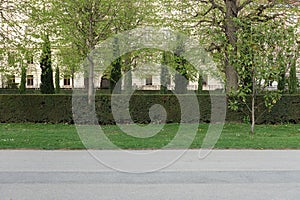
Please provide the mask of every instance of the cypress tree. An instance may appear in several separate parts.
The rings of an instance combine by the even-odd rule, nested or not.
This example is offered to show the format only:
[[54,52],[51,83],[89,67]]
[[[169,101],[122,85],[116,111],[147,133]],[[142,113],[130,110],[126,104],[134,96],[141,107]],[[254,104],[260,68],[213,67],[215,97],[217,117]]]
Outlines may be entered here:
[[124,55],[124,62],[125,60],[124,64],[123,69],[124,67],[124,74],[127,74],[124,77],[124,89],[126,93],[130,93],[132,90],[132,80],[131,63],[131,55],[132,54],[128,53]]
[[174,55],[174,59],[176,67],[175,68],[177,72],[175,75],[175,92],[178,94],[185,94],[187,93],[188,79],[187,68],[186,70],[187,64],[188,64],[186,59],[182,56],[184,52],[184,45],[180,34],[177,37],[177,46]]
[[169,62],[168,64],[168,56],[166,52],[163,52],[162,60],[162,64],[160,80],[161,81],[160,92],[162,94],[166,94],[168,91],[168,86],[167,88],[170,79],[169,74],[169,72],[166,66],[168,66]]
[[119,81],[122,76],[121,66],[121,59],[119,56],[119,42],[117,37],[115,37],[114,40],[113,52],[115,57],[119,57],[112,63],[112,69],[110,73],[110,88],[111,94],[115,89],[115,93],[121,93],[121,84],[117,85],[118,80]]
[[19,91],[20,89],[20,94],[24,94],[26,91],[26,67],[24,66],[22,66],[21,73],[21,81]]
[[283,71],[284,72],[280,72],[279,77],[277,88],[279,90],[283,92],[285,92],[285,87],[286,81],[285,72]]
[[198,82],[198,91],[197,89],[198,94],[201,94],[203,91],[203,75],[202,77],[201,73],[199,73]]
[[51,61],[51,48],[50,41],[48,35],[47,35],[44,40],[43,48],[41,57],[40,66],[42,71],[41,76],[41,81],[40,90],[42,94],[54,94],[53,74],[53,73]]
[[297,91],[298,84],[298,80],[296,74],[296,63],[293,59],[289,74],[288,85],[288,89],[290,94],[295,94]]
[[60,72],[58,67],[56,67],[55,74],[55,93],[59,94],[60,92]]

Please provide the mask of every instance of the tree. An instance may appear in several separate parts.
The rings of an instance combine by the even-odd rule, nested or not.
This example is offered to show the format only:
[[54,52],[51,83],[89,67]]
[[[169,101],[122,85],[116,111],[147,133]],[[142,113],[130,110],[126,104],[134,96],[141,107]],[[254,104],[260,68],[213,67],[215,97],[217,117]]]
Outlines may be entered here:
[[287,9],[283,1],[272,0],[270,1],[246,0],[226,0],[222,1],[218,0],[185,1],[175,2],[168,0],[166,0],[169,9],[169,13],[177,13],[174,11],[179,11],[181,14],[179,18],[177,17],[176,24],[182,23],[180,27],[182,27],[193,36],[198,37],[207,50],[213,54],[214,60],[218,64],[220,69],[225,75],[226,90],[229,94],[232,91],[237,90],[241,81],[251,83],[251,79],[245,76],[243,81],[229,59],[239,54],[237,47],[238,36],[236,33],[239,31],[240,27],[237,21],[246,19],[254,23],[263,23],[269,21],[274,21],[280,18],[288,17],[290,14],[284,11]]
[[19,91],[20,89],[20,94],[25,94],[26,90],[26,74],[27,68],[24,66],[22,66],[21,71],[21,81]]
[[183,94],[187,93],[188,77],[188,64],[187,60],[183,57],[184,49],[184,44],[182,40],[181,35],[178,35],[176,39],[177,45],[175,50],[173,60],[174,58],[175,65],[175,69],[177,73],[175,75],[175,91],[176,93]]
[[203,77],[201,73],[199,73],[198,82],[198,89],[197,90],[198,94],[201,94],[203,91]]
[[56,67],[55,74],[55,93],[58,94],[60,93],[60,72],[59,67]]
[[117,83],[120,79],[122,77],[122,73],[121,68],[122,67],[121,63],[121,59],[122,58],[117,56],[121,55],[119,53],[119,45],[118,38],[116,37],[114,37],[114,46],[113,44],[114,57],[117,57],[118,57],[114,62],[113,60],[112,67],[110,74],[110,89],[111,93],[114,89],[115,93],[120,93],[121,91],[121,84],[117,84]]
[[168,71],[167,65],[168,67],[170,60],[169,62],[170,57],[169,53],[168,53],[164,51],[162,54],[162,64],[160,76],[160,80],[161,84],[160,91],[161,94],[166,94],[168,91],[168,87],[170,80],[169,69]]
[[[242,99],[242,103],[246,103],[246,95],[251,94],[251,105],[248,110],[250,111],[252,120],[251,132],[254,133],[255,117],[255,110],[256,106],[255,101],[258,93],[269,85],[270,82],[281,80],[277,78],[284,72],[287,66],[286,59],[282,59],[279,55],[285,55],[291,47],[290,39],[283,39],[285,36],[290,37],[284,25],[295,12],[300,12],[297,7],[290,9],[291,6],[285,4],[285,2],[276,0],[266,1],[246,0],[242,1],[236,0],[212,0],[190,1],[189,0],[177,2],[166,0],[168,4],[170,18],[175,19],[171,13],[181,13],[179,18],[177,17],[173,27],[178,27],[178,23],[188,33],[195,37],[199,38],[202,45],[213,55],[214,61],[218,64],[220,71],[224,73],[227,94],[235,94],[238,99]],[[279,97],[278,93],[265,91],[265,103],[269,110]],[[258,37],[262,32],[267,30],[262,37]],[[234,107],[235,103],[229,102],[229,105]],[[256,35],[251,39],[253,32],[254,31]],[[254,45],[248,42],[254,40]],[[267,47],[268,51],[262,48]],[[272,34],[277,36],[272,38]],[[271,52],[275,52],[275,57]]]
[[[69,66],[76,70],[69,70],[72,71],[76,71],[80,67],[76,68],[83,62],[86,70],[80,72],[84,73],[84,84],[90,98],[93,94],[94,65],[95,65],[92,57],[90,57],[90,53],[95,49],[98,43],[121,31],[130,29],[134,25],[139,24],[141,14],[145,7],[145,1],[127,0],[129,1],[105,0],[101,1],[97,0],[67,0],[63,1],[57,0],[47,0],[51,5],[49,10],[49,14],[54,20],[55,30],[57,30],[58,36],[58,43],[64,46],[64,50],[71,47],[72,51],[64,51],[63,56],[67,53],[71,53],[70,57],[73,57],[76,62]],[[122,64],[114,62],[114,67],[118,67]],[[120,71],[116,69],[115,71]]]
[[53,73],[51,61],[51,48],[50,41],[48,35],[46,36],[45,37],[42,52],[40,64],[40,67],[42,71],[41,76],[41,81],[40,90],[42,94],[54,94],[53,74]]
[[289,59],[290,70],[289,74],[288,85],[289,92],[290,94],[294,94],[297,93],[298,87],[298,83],[299,85],[298,79],[296,75],[297,63],[297,59],[299,59],[299,54],[300,56],[299,50],[300,52],[300,46],[298,41],[296,41],[294,51],[291,51],[291,54],[288,59]]
[[[21,19],[23,14],[21,10],[19,8],[23,6],[24,5],[23,1],[19,1],[17,5],[14,0],[0,0],[0,24],[1,22],[0,31],[0,42],[1,50],[5,51],[6,49],[10,50],[16,48],[20,45],[20,39],[23,39],[22,29],[20,26],[20,24],[16,23],[16,20],[20,20]],[[21,41],[24,42],[24,40]]]
[[[114,8],[115,12],[114,20],[112,22],[112,29],[115,34],[133,29],[142,24],[147,22],[145,18],[147,14],[146,9],[151,9],[151,1],[145,2],[146,1],[127,0],[119,4],[117,8]],[[110,87],[111,91],[115,89],[115,92],[120,93],[121,91],[121,84],[117,85],[115,84],[122,78],[122,72],[127,74],[124,79],[124,87],[125,91],[130,92],[132,89],[132,77],[131,68],[133,64],[134,59],[134,55],[130,52],[125,55],[119,55],[119,41],[115,36],[113,48],[114,50],[114,56],[121,56],[115,60],[112,64],[112,68],[109,75],[110,79]]]
[[188,73],[186,69],[186,65],[188,64],[186,60],[181,56],[175,55],[175,61],[177,65],[176,69],[175,80],[175,92],[181,94],[185,94],[187,93],[188,77]]
[[129,93],[131,92],[133,88],[132,87],[132,65],[135,65],[133,57],[131,52],[129,53],[128,53],[121,57],[125,58],[124,59],[123,73],[125,74],[124,81],[124,88],[127,93]]
[[289,75],[289,83],[288,85],[289,89],[289,93],[291,94],[295,94],[297,92],[298,84],[298,80],[296,74],[296,64],[292,64]]
[[[238,54],[230,58],[231,63],[237,70],[240,79],[249,81],[241,83],[233,95],[234,100],[229,100],[229,106],[234,110],[238,109],[238,102],[244,104],[250,113],[251,125],[251,134],[254,134],[254,131],[256,119],[256,110],[259,105],[256,104],[257,98],[259,94],[263,95],[265,107],[270,111],[273,106],[280,98],[280,91],[271,91],[267,89],[272,81],[280,79],[282,71],[282,66],[287,66],[288,62],[288,59],[282,59],[282,54],[287,55],[293,47],[291,46],[293,38],[289,36],[288,32],[292,31],[281,24],[284,24],[280,21],[275,22],[269,21],[257,23],[247,20],[237,22],[241,27],[237,33],[238,39],[236,45]],[[250,105],[248,105],[249,102],[247,98],[249,94]]]
[[[34,34],[29,34],[29,32],[34,31],[38,36],[41,28],[31,24],[30,11],[31,13],[31,4],[36,2],[39,0],[24,0],[20,1],[10,0],[0,0],[0,24],[1,22],[0,31],[0,52],[3,56],[0,65],[0,71],[5,73],[12,72],[16,75],[22,75],[22,71],[24,66],[24,61],[27,60],[28,62],[28,56],[29,52],[34,51],[35,47],[39,46],[39,42],[32,38]],[[14,65],[10,65],[10,57],[13,53],[16,57]],[[19,86],[24,87],[24,78],[20,80],[23,83]],[[8,64],[5,62],[8,61]]]
[[281,65],[278,81],[277,90],[282,91],[284,93],[285,93],[286,87],[286,66],[282,65]]

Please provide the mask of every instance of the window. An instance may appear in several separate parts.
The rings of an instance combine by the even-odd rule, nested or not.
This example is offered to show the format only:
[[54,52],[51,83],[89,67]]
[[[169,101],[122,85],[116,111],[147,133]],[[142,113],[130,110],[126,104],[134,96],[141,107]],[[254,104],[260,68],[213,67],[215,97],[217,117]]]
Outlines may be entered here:
[[33,75],[28,75],[27,78],[27,86],[33,86]]
[[71,85],[70,82],[70,77],[64,77],[64,86],[70,86]]
[[14,84],[15,82],[15,75],[9,75],[7,76],[8,84]]
[[17,89],[18,87],[18,85],[15,81],[15,75],[8,75],[7,78],[7,87],[11,89]]
[[207,75],[203,75],[202,78],[202,84],[203,86],[207,86],[208,82],[208,76]]
[[153,84],[152,81],[152,76],[150,75],[146,77],[146,85],[152,85]]
[[109,89],[110,87],[110,80],[108,78],[104,77],[101,78],[101,83],[100,88],[103,89]]

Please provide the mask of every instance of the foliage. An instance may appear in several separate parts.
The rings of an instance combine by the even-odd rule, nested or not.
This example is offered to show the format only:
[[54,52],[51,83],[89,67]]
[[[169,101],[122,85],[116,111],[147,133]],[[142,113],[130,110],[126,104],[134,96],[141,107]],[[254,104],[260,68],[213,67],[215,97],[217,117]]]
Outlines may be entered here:
[[42,71],[41,76],[41,81],[40,90],[42,94],[54,94],[53,73],[51,61],[51,50],[50,41],[48,36],[46,36],[44,40],[43,51],[41,57],[40,66]]
[[168,68],[167,68],[169,64],[170,57],[169,53],[168,53],[164,51],[162,55],[162,64],[160,76],[160,80],[161,84],[160,91],[161,94],[166,94],[168,90],[168,88],[170,81],[170,77]]
[[290,69],[288,82],[288,86],[289,92],[290,94],[294,94],[296,93],[299,86],[299,84],[298,79],[296,75],[297,67],[297,59],[299,59],[300,52],[299,54],[300,48],[300,43],[295,44],[296,48],[295,46],[294,56],[292,52],[291,51],[291,55],[288,57],[289,61]]
[[55,93],[58,94],[60,93],[60,72],[59,67],[56,67],[55,72]]
[[282,91],[282,93],[285,93],[286,89],[286,71],[285,66],[282,66],[280,70],[279,76],[278,77],[278,81],[277,90]]
[[292,23],[296,22],[289,22],[293,15],[299,15],[299,9],[297,5],[293,6],[284,1],[268,1],[246,0],[242,1],[236,0],[224,1],[214,0],[192,1],[186,0],[178,2],[179,1],[164,0],[164,4],[167,8],[168,13],[165,22],[171,24],[175,28],[179,27],[186,32],[199,39],[201,43],[206,49],[208,51],[212,53],[214,60],[218,65],[220,71],[225,74],[226,89],[229,94],[231,90],[238,90],[238,85],[241,80],[237,71],[230,61],[230,57],[238,56],[239,52],[237,48],[237,43],[241,35],[236,34],[240,28],[240,24],[236,24],[236,21],[242,21],[247,20],[255,24],[270,22],[275,22],[279,19],[282,19],[283,24]]
[[[116,83],[120,80],[122,76],[121,64],[121,57],[118,57],[112,64],[112,68],[110,74],[110,88],[111,92],[115,91],[115,93],[120,93],[121,91],[121,85]],[[113,52],[115,57],[119,56],[119,45],[118,38],[116,37],[114,37]]]
[[26,91],[26,73],[27,69],[24,65],[21,70],[21,81],[19,91],[20,89],[20,94],[24,94]]
[[[18,50],[23,50],[26,45],[27,39],[28,38],[24,37],[24,32],[18,23],[16,23],[16,19],[21,19],[23,15],[24,14],[22,9],[21,9],[24,5],[24,1],[20,1],[16,4],[14,0],[1,0],[0,3],[0,13],[1,11],[0,19],[1,23],[0,30],[0,51],[1,55],[8,55],[14,53]],[[1,62],[0,67],[0,71],[4,71],[8,69],[7,68],[6,63]],[[7,61],[10,63],[11,65],[11,61]]]
[[[242,21],[236,21],[240,28],[237,34],[238,39],[236,45],[238,54],[231,54],[230,60],[232,65],[236,68],[239,76],[239,86],[237,92],[232,94],[242,101],[242,103],[246,103],[246,96],[251,94],[251,106],[248,108],[251,114],[251,133],[254,133],[256,103],[257,94],[264,94],[265,103],[266,108],[270,111],[274,104],[279,100],[280,96],[279,91],[266,90],[272,82],[281,80],[282,68],[288,66],[288,59],[283,59],[283,55],[287,55],[293,47],[294,42],[292,37],[289,37],[289,33],[293,31],[293,29],[284,27],[282,21],[275,22],[271,21],[255,23],[246,19]],[[230,101],[229,106],[233,109],[237,109],[238,106],[233,105],[240,101]]]
[[132,57],[133,57],[131,52],[122,56],[121,58],[123,58],[123,71],[122,69],[124,76],[123,75],[124,79],[123,85],[126,92],[128,93],[132,92],[133,87],[132,86],[132,67],[134,67],[133,61]]
[[184,43],[183,43],[181,35],[178,35],[176,39],[177,45],[176,43],[176,47],[173,58],[175,66],[176,73],[175,76],[175,92],[179,94],[183,94],[187,93],[187,87],[189,79],[189,68],[193,68],[183,56],[185,49]]
[[121,63],[121,58],[117,58],[112,64],[112,67],[110,75],[110,88],[111,92],[115,91],[115,93],[120,93],[121,91],[121,85],[116,83],[120,80],[121,76],[122,78]]
[[296,64],[293,64],[291,67],[289,75],[289,79],[288,86],[290,95],[291,94],[295,94],[297,92],[298,84],[298,79],[296,75]]
[[198,89],[197,90],[198,94],[201,94],[203,91],[203,77],[199,72],[198,83]]
[[[34,94],[26,95],[4,95],[0,95],[0,112],[6,115],[0,115],[0,123],[22,123],[26,122],[35,123],[73,123],[72,112],[72,95],[38,95]],[[133,120],[137,123],[149,123],[150,119],[148,113],[151,106],[158,104],[163,106],[168,114],[166,122],[169,123],[179,123],[181,122],[179,101],[176,96],[172,94],[167,95],[151,94],[144,95],[136,94],[131,97],[129,110]],[[258,124],[300,123],[300,100],[299,95],[285,95],[275,104],[270,112],[266,112],[266,107],[264,97],[263,95],[258,95],[256,100],[257,104],[256,120]],[[111,109],[111,95],[107,94],[95,95],[95,104],[96,114],[100,124],[115,124]],[[198,95],[199,106],[200,110],[200,123],[210,123],[211,117],[211,96],[207,94],[205,95]],[[226,122],[242,122],[245,117],[243,110],[247,110],[247,106],[251,106],[251,97],[247,96],[248,105],[242,104],[237,111],[227,110]],[[186,98],[190,95],[182,95]],[[223,100],[223,95],[219,97]]]

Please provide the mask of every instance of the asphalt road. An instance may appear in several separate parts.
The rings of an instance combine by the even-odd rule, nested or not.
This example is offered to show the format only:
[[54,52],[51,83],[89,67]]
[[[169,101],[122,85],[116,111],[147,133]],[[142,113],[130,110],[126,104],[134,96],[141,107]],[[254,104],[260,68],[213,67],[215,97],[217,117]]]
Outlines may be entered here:
[[[158,157],[164,154],[154,157],[145,156],[140,162],[132,162],[129,154],[136,154],[147,155],[150,151],[128,151],[128,156],[124,155],[120,156],[119,152],[113,151],[95,151],[91,152],[83,151],[0,151],[0,200],[33,200],[56,199],[69,200],[115,199],[119,200],[150,199],[225,199],[231,200],[240,199],[281,199],[300,199],[300,151],[286,150],[282,151],[228,150],[220,150],[214,151],[204,158],[199,160],[199,151],[195,150],[186,152],[183,156],[171,164],[154,172],[143,173],[143,170],[156,169],[159,163],[166,164],[161,160],[169,160],[165,157]],[[163,152],[170,158],[179,155],[177,150]],[[137,173],[124,172],[130,170]]]

